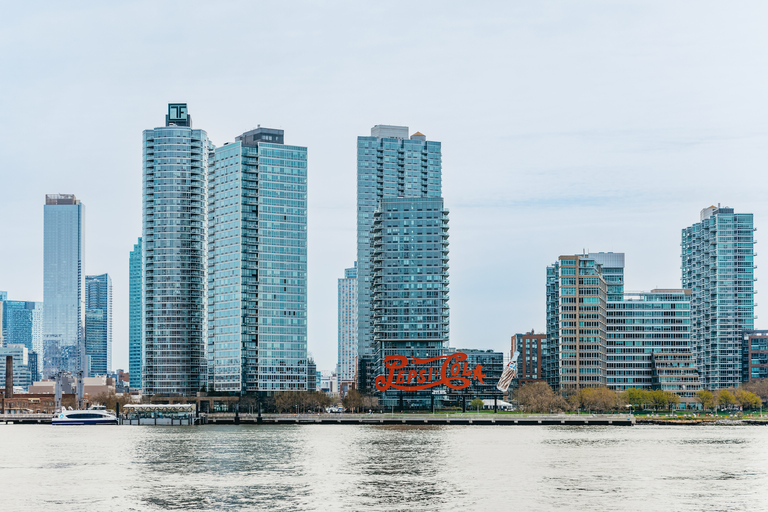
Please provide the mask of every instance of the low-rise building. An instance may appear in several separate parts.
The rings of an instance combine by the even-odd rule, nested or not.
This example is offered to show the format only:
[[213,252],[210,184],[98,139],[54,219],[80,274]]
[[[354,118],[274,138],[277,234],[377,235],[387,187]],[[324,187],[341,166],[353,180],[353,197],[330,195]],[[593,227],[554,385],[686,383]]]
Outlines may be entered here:
[[699,374],[696,368],[692,353],[688,352],[652,352],[652,361],[653,374],[651,388],[675,393],[680,400],[677,407],[683,409],[700,408],[701,404],[695,394],[702,389],[699,379]]
[[533,383],[546,378],[544,374],[543,357],[546,353],[547,349],[547,335],[543,333],[536,334],[533,329],[529,332],[524,334],[515,334],[512,338],[512,345],[511,354],[513,355],[517,350],[519,353],[517,364],[517,387],[530,383]]

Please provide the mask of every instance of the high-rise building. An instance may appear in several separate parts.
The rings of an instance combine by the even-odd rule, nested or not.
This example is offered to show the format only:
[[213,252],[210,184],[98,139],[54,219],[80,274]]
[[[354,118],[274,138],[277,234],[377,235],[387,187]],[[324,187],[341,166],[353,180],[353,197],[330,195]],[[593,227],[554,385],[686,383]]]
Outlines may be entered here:
[[42,353],[42,330],[43,302],[19,301],[14,301],[4,300],[3,305],[2,320],[5,342],[7,344],[22,344],[31,352]]
[[85,317],[84,259],[85,239],[84,227],[85,217],[85,206],[72,194],[47,194],[44,208],[44,256],[43,357],[43,367],[45,372],[49,374],[58,370],[76,371],[85,369],[84,331]]
[[[430,358],[444,355],[448,344],[449,332],[448,287],[448,211],[444,209],[442,198],[382,198],[376,211],[370,237],[373,250],[370,261],[371,277],[371,307],[374,343],[376,347],[373,357],[377,376],[384,373],[383,361],[389,355],[404,355],[411,361],[413,357]],[[421,407],[431,403],[432,389],[401,393],[393,390],[381,392],[382,405],[389,406],[398,402],[407,407],[414,406]],[[441,362],[435,360],[434,365],[439,368]]]
[[441,142],[427,141],[425,136],[418,131],[408,138],[408,127],[400,126],[376,125],[371,130],[371,136],[358,136],[357,147],[357,250],[358,274],[358,388],[364,392],[372,388],[375,370],[373,360],[376,349],[373,333],[371,303],[371,280],[372,276],[370,235],[375,213],[382,198],[441,198]]
[[682,230],[682,286],[691,290],[692,345],[696,364],[704,387],[710,389],[718,389],[737,386],[742,382],[743,331],[754,330],[754,227],[752,214],[736,214],[733,208],[712,206],[701,210],[700,221]]
[[107,274],[86,276],[86,320],[85,337],[86,353],[88,360],[88,376],[107,375],[112,367],[112,284],[111,277]]
[[[573,391],[583,387],[606,386],[606,309],[607,287],[600,261],[609,259],[608,265],[614,267],[618,262],[604,255],[613,253],[588,254],[560,256],[557,262],[547,270],[547,317],[549,352],[549,361],[556,361],[549,369],[557,372],[557,377],[553,378],[560,390]],[[621,265],[623,268],[623,254],[621,254]]]
[[307,147],[284,145],[284,131],[259,127],[237,137],[235,142],[217,148],[211,160],[209,183],[208,308],[208,387],[218,391],[243,392],[270,392],[307,389]]
[[3,347],[0,347],[0,381],[5,387],[6,356],[12,356],[13,362],[13,386],[22,388],[26,391],[36,377],[36,368],[30,368],[30,363],[29,359],[30,353],[25,345],[19,344],[7,344]]
[[7,291],[0,291],[0,347],[4,346],[5,324],[4,303],[7,299]]
[[142,388],[141,370],[142,364],[142,331],[141,327],[142,319],[142,240],[140,236],[130,253],[129,262],[129,372],[130,388]]
[[338,355],[337,371],[341,382],[352,381],[356,378],[358,343],[358,300],[357,261],[353,267],[345,269],[344,278],[338,278]]
[[205,339],[206,335],[205,315],[207,220],[207,181],[209,152],[213,149],[205,130],[193,129],[186,103],[169,104],[165,126],[143,131],[143,210],[142,247],[143,269],[142,303],[143,307],[142,338],[142,390],[146,394],[192,395],[206,385]]

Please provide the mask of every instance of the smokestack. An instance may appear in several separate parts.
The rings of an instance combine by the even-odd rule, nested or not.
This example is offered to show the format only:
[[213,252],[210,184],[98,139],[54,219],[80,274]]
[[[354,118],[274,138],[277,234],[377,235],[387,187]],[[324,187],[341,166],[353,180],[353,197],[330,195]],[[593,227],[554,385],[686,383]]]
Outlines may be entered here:
[[13,357],[10,355],[6,356],[5,394],[5,398],[13,398]]

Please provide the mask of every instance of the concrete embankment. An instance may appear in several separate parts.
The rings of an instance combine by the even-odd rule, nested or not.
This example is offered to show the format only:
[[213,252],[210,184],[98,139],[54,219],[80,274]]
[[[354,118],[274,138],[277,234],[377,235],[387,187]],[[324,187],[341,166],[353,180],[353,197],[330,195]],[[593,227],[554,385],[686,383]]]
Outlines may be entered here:
[[[204,415],[194,420],[197,425],[221,425],[244,424],[279,425],[446,425],[514,426],[535,425],[550,426],[556,425],[567,426],[630,426],[635,424],[635,418],[630,416],[608,415],[581,416],[575,415],[530,416],[501,414],[497,415],[483,414],[474,415],[470,414],[427,415],[409,414],[400,415],[378,414],[369,415],[365,414],[286,415],[268,414],[260,416],[253,414],[219,413]],[[0,415],[0,423],[11,424],[51,424],[51,415],[29,414],[31,415]],[[150,418],[144,418],[143,424],[154,424]],[[124,420],[123,425],[130,426],[129,420]],[[138,423],[134,419],[133,426]]]

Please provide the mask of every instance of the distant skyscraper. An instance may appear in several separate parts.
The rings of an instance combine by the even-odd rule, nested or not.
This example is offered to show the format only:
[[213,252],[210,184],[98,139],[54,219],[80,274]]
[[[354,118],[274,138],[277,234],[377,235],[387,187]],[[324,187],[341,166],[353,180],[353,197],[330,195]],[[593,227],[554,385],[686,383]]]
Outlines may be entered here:
[[169,104],[165,126],[143,131],[143,277],[143,350],[142,387],[145,394],[171,394],[192,395],[205,386],[205,316],[207,209],[207,188],[208,156],[212,148],[205,131],[193,129],[186,103]]
[[701,210],[700,222],[682,230],[682,286],[691,290],[692,342],[696,364],[704,387],[710,389],[720,389],[739,385],[742,379],[743,331],[754,330],[754,227],[752,214],[736,214],[733,208],[712,206]]
[[[449,335],[448,284],[448,212],[444,209],[442,198],[383,198],[374,216],[374,221],[370,236],[373,249],[371,256],[371,299],[373,326],[373,337],[376,348],[374,359],[377,374],[384,374],[383,360],[390,355],[403,355],[409,358],[430,358],[444,355]],[[382,405],[394,405],[400,401],[406,405],[430,406],[432,389],[423,391],[410,392],[386,391],[381,394]],[[433,364],[439,369],[441,360]]]
[[408,138],[408,127],[400,126],[376,125],[371,130],[371,135],[357,137],[357,250],[358,272],[358,388],[364,392],[372,388],[375,370],[373,360],[376,349],[373,336],[370,286],[372,277],[370,234],[374,219],[374,214],[382,198],[441,198],[441,142],[427,141],[425,136],[418,132]]
[[7,292],[4,291],[0,291],[0,347],[4,346],[5,322],[5,316],[3,312],[4,310],[4,301],[7,300]]
[[43,302],[17,301],[9,301],[7,300],[3,302],[3,330],[6,344],[23,344],[30,352],[34,351],[38,353],[42,353],[42,332]]
[[26,390],[32,384],[33,380],[37,378],[35,366],[34,357],[32,363],[32,368],[30,368],[30,353],[24,345],[18,344],[8,344],[4,347],[0,347],[0,382],[5,386],[6,356],[12,356],[13,360],[13,383],[14,387],[20,387]]
[[140,236],[129,256],[129,371],[130,387],[137,388],[142,388],[142,331],[141,327],[142,317],[142,240]]
[[284,130],[259,128],[237,137],[235,142],[216,148],[211,164],[209,186],[208,298],[208,387],[218,391],[245,392],[268,392],[307,389],[307,147],[284,145]]
[[356,375],[358,326],[357,267],[357,261],[353,267],[345,269],[344,278],[338,279],[338,354],[337,371],[341,382],[354,380]]
[[85,206],[71,194],[48,194],[44,208],[44,278],[43,340],[44,346],[43,367],[46,373],[62,369],[74,372],[84,366],[84,329],[85,317],[84,260],[85,236],[84,232]]
[[88,359],[88,376],[105,375],[112,369],[112,282],[109,274],[100,274],[102,275],[86,276],[86,352]]

